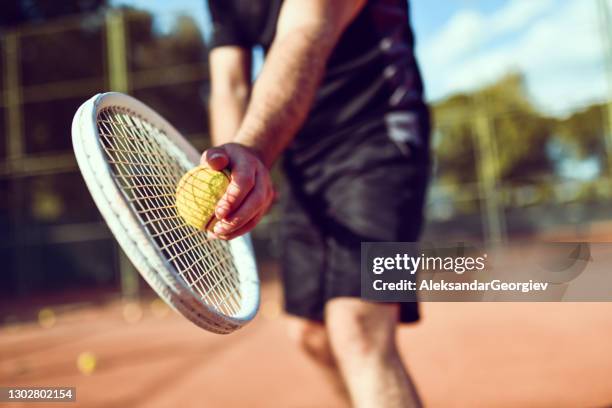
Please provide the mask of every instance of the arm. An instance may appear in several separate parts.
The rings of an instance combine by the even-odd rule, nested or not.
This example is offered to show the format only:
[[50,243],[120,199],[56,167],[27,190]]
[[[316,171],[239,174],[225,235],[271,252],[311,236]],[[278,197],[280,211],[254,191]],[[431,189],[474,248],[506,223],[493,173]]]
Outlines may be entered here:
[[277,24],[277,33],[260,76],[255,84],[245,117],[232,143],[223,145],[218,149],[210,149],[203,154],[203,161],[218,169],[230,166],[232,171],[231,183],[216,209],[216,216],[220,220],[215,227],[215,234],[226,240],[247,232],[254,227],[271,203],[273,195],[268,169],[288,144],[303,123],[312,105],[316,92],[324,73],[327,60],[342,33],[364,4],[366,0],[285,0]]
[[324,73],[327,60],[343,31],[362,7],[364,0],[288,0],[284,4],[279,17],[276,36],[269,53],[268,60],[254,88],[253,94],[246,116],[234,141],[251,148],[257,152],[264,163],[270,167],[298,131],[307,116]]
[[212,145],[215,146],[231,142],[238,130],[245,114],[250,91],[250,79],[251,59],[249,50],[234,46],[224,46],[212,50],[209,57],[209,61],[211,80],[211,91],[209,105],[209,119]]

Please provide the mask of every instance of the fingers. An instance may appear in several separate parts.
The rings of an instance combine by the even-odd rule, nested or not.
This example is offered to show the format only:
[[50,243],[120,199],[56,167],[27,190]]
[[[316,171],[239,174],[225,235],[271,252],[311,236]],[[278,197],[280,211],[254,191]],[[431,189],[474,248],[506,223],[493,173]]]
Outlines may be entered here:
[[230,232],[222,234],[213,234],[213,238],[217,238],[225,240],[230,240],[245,234],[252,230],[259,222],[264,215],[266,211],[263,211],[258,214],[255,217],[239,228]]
[[267,178],[260,174],[256,177],[255,185],[248,195],[236,211],[231,213],[223,219],[215,224],[214,233],[218,235],[226,235],[231,232],[239,230],[251,220],[253,219],[255,214],[265,213],[270,206],[274,197],[272,187]]
[[238,209],[247,196],[256,185],[257,169],[257,162],[253,159],[249,160],[248,156],[237,160],[234,158],[232,161],[231,181],[225,193],[216,206],[215,214],[219,220],[223,220],[230,213]]
[[208,165],[211,169],[221,171],[229,165],[230,160],[229,156],[225,150],[221,148],[210,148],[202,154],[200,162],[204,165]]
[[238,144],[230,143],[217,148],[208,149],[202,156],[202,163],[217,171],[227,167],[231,168],[230,182],[224,194],[215,207],[215,215],[218,220],[212,232],[208,231],[211,238],[218,237],[224,239],[230,239],[243,234],[252,229],[268,210],[275,197],[275,193],[268,170],[263,164],[257,155],[247,148]]

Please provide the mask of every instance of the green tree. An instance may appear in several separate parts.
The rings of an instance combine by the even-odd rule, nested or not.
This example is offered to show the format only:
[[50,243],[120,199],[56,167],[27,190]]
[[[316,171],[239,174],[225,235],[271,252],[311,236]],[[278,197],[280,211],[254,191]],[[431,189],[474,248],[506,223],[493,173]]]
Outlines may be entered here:
[[[471,93],[455,95],[434,105],[434,114],[438,129],[434,145],[438,162],[439,175],[444,182],[452,183],[463,183],[476,181],[478,177],[478,138],[490,136],[496,148],[495,165],[495,178],[504,182],[531,181],[549,176],[553,170],[553,164],[547,154],[546,147],[554,130],[555,120],[539,113],[530,102],[525,88],[523,76],[519,73],[511,73],[493,84]],[[485,115],[488,128],[487,135],[476,124],[478,115]]]
[[589,106],[582,110],[574,113],[566,119],[558,120],[556,129],[559,136],[562,141],[571,146],[577,158],[582,159],[595,156],[599,158],[602,163],[606,163],[605,150],[605,124],[607,107],[603,104],[595,104]]

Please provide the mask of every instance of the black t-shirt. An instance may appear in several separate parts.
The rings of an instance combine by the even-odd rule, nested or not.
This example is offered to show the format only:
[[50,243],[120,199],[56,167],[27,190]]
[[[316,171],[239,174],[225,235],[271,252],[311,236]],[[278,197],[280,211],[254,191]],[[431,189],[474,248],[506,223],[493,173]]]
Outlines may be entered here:
[[[370,0],[346,29],[328,60],[325,76],[317,94],[316,100],[306,121],[296,139],[302,141],[317,139],[326,134],[350,133],[355,129],[383,120],[387,113],[401,111],[425,111],[422,80],[414,55],[413,36],[409,21],[408,5],[406,0]],[[272,43],[282,0],[208,0],[213,22],[213,47],[232,45],[249,49],[260,44],[267,51]]]

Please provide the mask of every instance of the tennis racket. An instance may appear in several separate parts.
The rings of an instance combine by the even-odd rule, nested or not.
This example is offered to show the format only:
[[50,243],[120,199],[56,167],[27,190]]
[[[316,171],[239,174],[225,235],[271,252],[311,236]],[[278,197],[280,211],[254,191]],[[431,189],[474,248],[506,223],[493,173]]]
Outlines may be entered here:
[[247,235],[230,241],[208,240],[205,233],[185,224],[177,212],[175,204],[175,190],[182,176],[199,163],[199,154],[168,122],[150,108],[132,97],[118,93],[97,94],[82,105],[75,114],[72,125],[73,145],[79,168],[98,208],[120,246],[142,276],[166,303],[198,326],[212,332],[224,334],[232,332],[252,320],[257,311],[259,303],[259,284],[251,242]]

